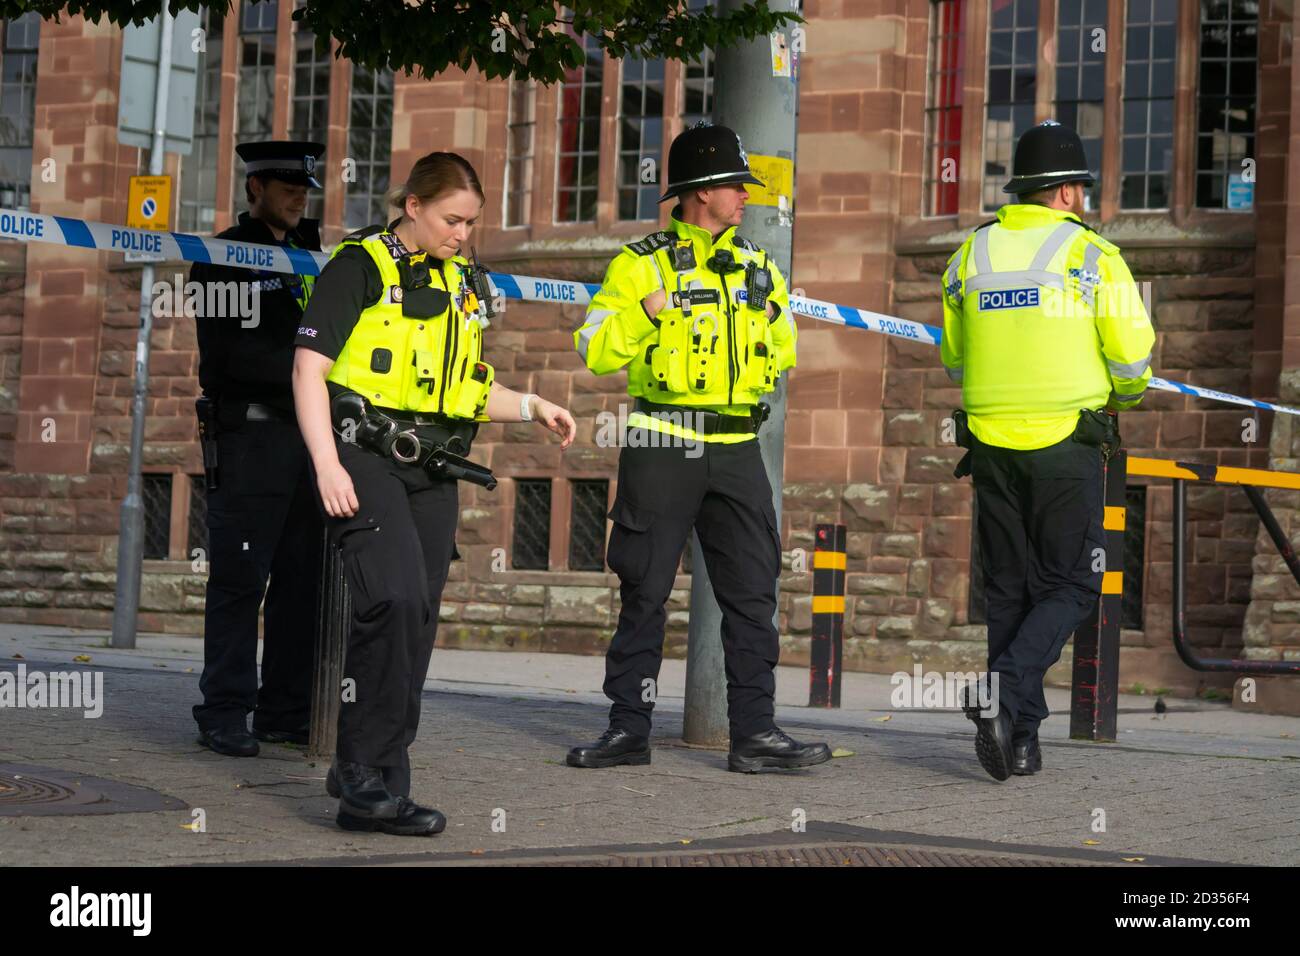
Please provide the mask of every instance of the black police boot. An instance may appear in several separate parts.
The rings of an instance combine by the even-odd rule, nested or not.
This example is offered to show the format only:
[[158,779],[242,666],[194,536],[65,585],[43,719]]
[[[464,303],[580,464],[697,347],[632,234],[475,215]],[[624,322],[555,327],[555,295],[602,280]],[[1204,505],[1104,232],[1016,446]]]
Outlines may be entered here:
[[200,729],[198,743],[217,753],[229,756],[244,757],[257,756],[260,749],[257,741],[243,725],[233,727]]
[[1012,775],[1013,753],[1012,737],[1013,733],[1011,718],[1004,709],[999,708],[995,717],[990,717],[976,707],[966,706],[963,711],[976,725],[976,753],[982,767],[998,781],[1004,781]]
[[336,820],[337,825],[345,830],[370,832],[375,831],[402,836],[431,836],[444,831],[447,819],[440,811],[419,806],[407,797],[397,797],[398,812],[393,819],[377,819],[358,816],[349,812],[341,804]]
[[253,729],[253,734],[257,739],[265,742],[299,744],[297,745],[308,745],[310,729],[307,724],[300,727],[280,728],[265,728],[258,727],[255,722]]
[[327,775],[326,784],[327,794],[340,798],[340,816],[346,815],[352,818],[372,820],[391,820],[397,817],[399,812],[399,799],[391,794],[384,783],[381,770],[353,762],[337,761]]
[[1037,733],[1032,736],[1021,740],[1013,740],[1013,753],[1012,772],[1016,775],[1032,775],[1042,770],[1042,758]]
[[610,727],[597,741],[590,745],[571,748],[565,761],[570,767],[601,768],[623,765],[648,765],[652,761],[648,737],[637,735],[622,729]]
[[816,765],[831,760],[831,750],[825,742],[806,744],[795,740],[778,728],[774,727],[768,731],[742,738],[733,738],[728,759],[728,770],[735,772],[755,773],[764,768],[794,769]]

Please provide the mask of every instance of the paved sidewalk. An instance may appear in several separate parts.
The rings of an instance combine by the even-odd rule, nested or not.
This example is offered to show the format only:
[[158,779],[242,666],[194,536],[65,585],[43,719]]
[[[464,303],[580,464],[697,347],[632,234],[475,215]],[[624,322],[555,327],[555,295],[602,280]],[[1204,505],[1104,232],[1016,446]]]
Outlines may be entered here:
[[[108,799],[72,814],[8,815],[0,776],[0,865],[288,862],[452,863],[577,862],[627,865],[714,854],[797,854],[805,862],[865,862],[876,865],[983,860],[1140,865],[1177,861],[1290,865],[1300,861],[1300,718],[1248,714],[1216,703],[1170,699],[1168,713],[1156,716],[1150,696],[1121,698],[1119,743],[1097,744],[1069,741],[1066,691],[1048,691],[1055,716],[1043,726],[1045,772],[996,784],[980,768],[973,755],[973,727],[956,711],[895,711],[887,676],[846,674],[841,710],[808,710],[805,669],[778,669],[778,721],[796,736],[826,739],[844,755],[809,771],[749,776],[725,772],[725,753],[686,747],[680,741],[684,662],[666,661],[660,684],[652,766],[583,772],[563,765],[566,748],[603,730],[607,705],[599,690],[604,665],[598,658],[441,650],[434,655],[414,761],[416,795],[445,811],[448,831],[430,841],[344,833],[331,822],[336,804],[323,793],[324,766],[310,764],[301,748],[265,744],[259,759],[223,758],[197,746],[189,707],[196,702],[202,643],[193,638],[143,636],[136,651],[113,651],[100,633],[0,624],[0,670],[92,670],[104,674],[104,712],[97,720],[68,709],[0,709],[0,763],[30,766],[28,782],[42,774],[103,791]],[[157,792],[139,812],[114,812],[133,799],[121,784]],[[195,809],[202,809],[207,832],[188,829]],[[806,833],[791,827],[806,817]]]

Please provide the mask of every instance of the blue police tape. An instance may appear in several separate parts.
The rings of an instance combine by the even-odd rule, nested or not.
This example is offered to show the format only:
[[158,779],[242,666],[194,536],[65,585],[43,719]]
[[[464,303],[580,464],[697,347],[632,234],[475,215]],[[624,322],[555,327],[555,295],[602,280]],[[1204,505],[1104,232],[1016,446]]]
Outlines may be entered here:
[[[175,232],[146,230],[0,208],[0,237],[27,242],[42,242],[96,250],[152,254],[163,259],[208,263],[290,274],[317,276],[330,257],[327,253],[205,237]],[[943,330],[923,323],[795,295],[790,296],[791,311],[823,322],[864,330],[938,347]],[[578,305],[588,304],[600,285],[567,280],[490,272],[489,276],[496,290],[508,299]],[[1300,416],[1300,409],[1246,398],[1210,389],[1152,377],[1148,387],[1258,409]]]

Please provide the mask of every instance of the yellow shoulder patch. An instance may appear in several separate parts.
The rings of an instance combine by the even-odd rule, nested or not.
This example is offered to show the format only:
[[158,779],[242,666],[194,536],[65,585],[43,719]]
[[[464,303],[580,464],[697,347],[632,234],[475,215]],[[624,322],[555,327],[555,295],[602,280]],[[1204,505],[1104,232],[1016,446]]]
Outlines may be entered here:
[[1087,240],[1100,248],[1105,255],[1119,255],[1120,249],[1117,245],[1090,228],[1086,227],[1084,235]]

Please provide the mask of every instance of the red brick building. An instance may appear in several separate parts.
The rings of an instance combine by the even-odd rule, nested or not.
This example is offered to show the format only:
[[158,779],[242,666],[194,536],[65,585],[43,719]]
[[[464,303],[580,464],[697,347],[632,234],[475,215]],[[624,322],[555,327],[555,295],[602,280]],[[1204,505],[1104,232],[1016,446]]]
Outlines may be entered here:
[[[814,297],[939,324],[939,270],[963,235],[997,209],[1015,136],[1048,116],[1078,127],[1101,177],[1088,214],[1149,287],[1157,332],[1156,375],[1259,398],[1300,404],[1300,69],[1291,55],[1300,6],[1252,0],[806,0],[800,81],[793,286]],[[634,176],[642,158],[662,160],[673,134],[711,109],[710,65],[608,60],[588,41],[589,63],[552,88],[449,72],[431,80],[373,73],[313,52],[313,38],[294,28],[290,2],[237,3],[225,17],[205,15],[193,153],[168,157],[178,229],[204,233],[225,228],[243,205],[233,144],[261,136],[322,139],[329,176],[318,209],[327,243],[382,216],[379,197],[426,151],[453,148],[476,164],[488,194],[478,256],[499,271],[597,281],[621,243],[659,228],[658,190]],[[818,521],[841,520],[850,528],[845,660],[855,669],[979,667],[983,654],[978,587],[971,593],[971,488],[950,476],[957,450],[941,441],[940,422],[960,401],[931,348],[800,319],[799,365],[790,378],[783,530],[789,564]],[[0,242],[0,620],[106,627],[112,616],[118,510],[125,486],[140,271],[117,254]],[[567,403],[583,425],[579,444],[563,455],[531,425],[485,426],[475,451],[503,480],[494,494],[464,486],[459,563],[444,598],[442,644],[599,652],[617,618],[616,580],[603,570],[604,511],[614,492],[616,450],[593,443],[599,412],[618,412],[623,378],[590,376],[572,349],[581,309],[512,302],[486,337],[501,381]],[[148,159],[116,140],[121,31],[68,16],[61,22],[11,21],[0,38],[0,207],[123,223],[128,180]],[[193,322],[160,318],[153,333],[146,461],[150,540],[140,624],[143,629],[200,632],[203,594],[201,469],[191,405],[197,389]],[[1189,636],[1201,653],[1275,660],[1300,658],[1300,594],[1241,493],[1207,484],[1190,490]],[[1120,682],[1184,692],[1229,684],[1184,668],[1170,649],[1171,495],[1167,481],[1135,479],[1130,490],[1130,566]],[[1253,418],[1245,409],[1155,391],[1123,423],[1130,450],[1155,457],[1300,470],[1300,432],[1288,416]],[[782,581],[782,632],[788,661],[806,658],[812,575],[788,570]],[[689,576],[673,596],[670,644],[684,644]],[[1269,494],[1286,528],[1299,520],[1295,495]],[[162,263],[160,278],[186,271],[185,263]]]

